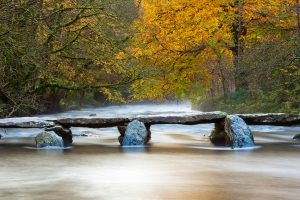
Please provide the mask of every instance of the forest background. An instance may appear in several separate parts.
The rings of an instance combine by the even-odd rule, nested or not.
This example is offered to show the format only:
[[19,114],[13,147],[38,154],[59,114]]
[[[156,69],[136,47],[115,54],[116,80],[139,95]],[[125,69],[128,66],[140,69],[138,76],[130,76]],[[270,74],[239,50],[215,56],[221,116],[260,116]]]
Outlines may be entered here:
[[157,102],[179,100],[191,100],[196,108],[204,111],[219,110],[231,113],[278,112],[300,113],[300,31],[299,0],[145,0],[0,0],[0,117],[22,116],[48,112],[55,112],[87,106],[97,106],[110,103]]

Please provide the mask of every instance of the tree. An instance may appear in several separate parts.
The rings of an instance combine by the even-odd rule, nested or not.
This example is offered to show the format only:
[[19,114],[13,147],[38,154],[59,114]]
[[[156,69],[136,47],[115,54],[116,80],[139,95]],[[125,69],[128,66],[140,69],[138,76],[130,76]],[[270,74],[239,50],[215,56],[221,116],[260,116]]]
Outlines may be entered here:
[[[162,99],[166,97],[172,97],[174,93],[179,99],[189,95],[197,95],[206,91],[209,89],[211,77],[209,73],[209,68],[206,68],[207,60],[214,59],[213,50],[218,46],[220,40],[226,40],[231,37],[226,30],[226,27],[221,27],[217,17],[221,14],[222,10],[219,5],[222,1],[182,1],[176,0],[172,1],[150,0],[141,2],[141,16],[134,26],[138,31],[133,41],[133,44],[130,50],[134,58],[138,60],[138,64],[143,71],[147,71],[148,75],[142,80],[133,85],[134,94],[134,98],[139,99],[139,98]],[[225,54],[226,49],[220,47]]]
[[[62,99],[76,99],[76,96],[92,91],[105,93],[113,100],[111,92],[119,93],[115,88],[130,83],[136,79],[136,73],[122,60],[118,59],[118,53],[126,46],[124,42],[128,36],[126,22],[117,10],[122,5],[126,4],[129,10],[131,2],[105,0],[101,1],[72,1],[68,0],[58,1],[49,1],[45,0],[33,1],[5,1],[0,8],[0,44],[1,48],[0,55],[0,97],[2,104],[2,115],[10,116],[36,110],[51,109],[58,109]],[[125,16],[128,18],[133,16]]]
[[[289,54],[295,50],[295,37],[297,33],[297,21],[299,22],[298,2],[294,0],[257,0],[253,1],[247,0],[209,1],[146,0],[137,2],[140,8],[140,16],[133,27],[137,29],[137,33],[134,38],[130,50],[140,70],[148,75],[133,85],[133,98],[140,99],[189,98],[196,98],[207,95],[209,90],[212,96],[223,94],[226,104],[227,94],[241,90],[275,90],[275,86],[282,84],[283,79],[274,81],[275,74],[287,66],[281,63],[289,63],[296,56]],[[258,77],[268,78],[264,84],[260,84]],[[286,49],[285,53],[278,53],[279,48]]]

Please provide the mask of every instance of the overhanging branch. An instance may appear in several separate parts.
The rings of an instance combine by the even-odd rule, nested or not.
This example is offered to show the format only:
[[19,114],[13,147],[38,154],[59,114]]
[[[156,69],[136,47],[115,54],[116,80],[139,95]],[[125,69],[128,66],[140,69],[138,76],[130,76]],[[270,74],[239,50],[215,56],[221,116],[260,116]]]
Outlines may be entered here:
[[136,72],[132,72],[132,74],[118,82],[114,83],[104,83],[92,84],[75,84],[69,85],[62,83],[56,82],[48,83],[44,85],[38,87],[33,90],[32,93],[37,93],[35,92],[41,91],[48,88],[52,88],[71,91],[91,90],[98,90],[102,88],[117,88],[123,85],[126,85],[131,83],[141,78]]

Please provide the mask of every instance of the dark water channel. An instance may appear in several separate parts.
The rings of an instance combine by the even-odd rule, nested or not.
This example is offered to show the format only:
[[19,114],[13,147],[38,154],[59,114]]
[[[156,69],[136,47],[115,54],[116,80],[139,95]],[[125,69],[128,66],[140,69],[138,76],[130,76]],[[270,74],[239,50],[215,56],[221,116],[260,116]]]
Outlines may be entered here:
[[[4,137],[0,142],[0,200],[20,199],[29,200],[59,199],[72,200],[82,199],[109,200],[178,200],[202,200],[268,199],[287,199],[300,200],[300,142],[292,140],[293,135],[300,132],[300,127],[252,126],[257,146],[252,149],[231,150],[230,148],[218,148],[210,144],[208,136],[213,124],[191,126],[175,125],[158,125],[151,127],[152,133],[151,143],[147,147],[121,148],[118,143],[117,138],[119,134],[116,128],[98,129],[85,129],[81,128],[73,129],[74,137],[74,146],[68,149],[60,150],[36,150],[33,137],[41,130],[27,129],[20,129],[2,130]],[[53,115],[49,117],[87,116],[93,113],[99,116],[148,115],[183,114],[192,112],[189,104],[171,104],[167,105],[143,105],[117,106],[95,109],[87,109]],[[78,136],[83,133],[89,136]]]

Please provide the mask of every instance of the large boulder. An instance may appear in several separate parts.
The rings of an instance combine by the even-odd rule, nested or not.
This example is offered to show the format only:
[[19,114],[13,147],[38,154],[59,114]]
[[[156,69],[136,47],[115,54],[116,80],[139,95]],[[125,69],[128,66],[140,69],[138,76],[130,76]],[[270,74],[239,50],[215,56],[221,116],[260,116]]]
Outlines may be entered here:
[[37,148],[52,147],[64,147],[62,138],[56,135],[56,133],[52,131],[44,131],[46,132],[39,133],[35,138]]
[[229,138],[229,142],[232,148],[239,148],[246,147],[250,147],[254,146],[254,139],[251,131],[249,127],[245,122],[243,119],[238,116],[234,115],[228,115],[225,120],[225,131],[227,134]]
[[131,122],[130,122],[127,127],[124,134],[121,133],[125,130],[120,131],[120,127],[119,129],[121,136],[119,137],[119,141],[122,146],[128,146],[143,145],[147,143],[149,139],[148,136],[148,132],[145,125],[142,122],[135,120]]

